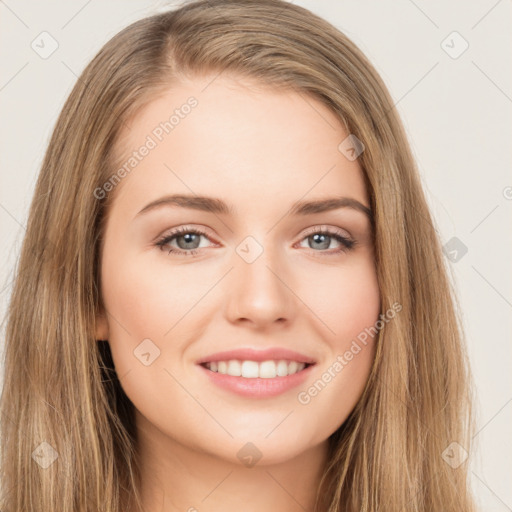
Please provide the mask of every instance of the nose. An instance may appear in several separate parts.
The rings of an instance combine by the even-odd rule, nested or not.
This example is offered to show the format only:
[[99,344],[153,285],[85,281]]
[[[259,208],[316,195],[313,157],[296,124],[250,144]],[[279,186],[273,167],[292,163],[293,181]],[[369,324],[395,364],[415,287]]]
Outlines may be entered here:
[[254,262],[248,263],[236,255],[234,268],[230,273],[227,296],[228,296],[226,313],[230,322],[237,323],[245,323],[255,328],[261,329],[273,324],[287,324],[293,319],[295,298],[290,281],[289,273],[284,270],[283,262],[278,262],[276,257],[272,257],[270,251],[265,250]]

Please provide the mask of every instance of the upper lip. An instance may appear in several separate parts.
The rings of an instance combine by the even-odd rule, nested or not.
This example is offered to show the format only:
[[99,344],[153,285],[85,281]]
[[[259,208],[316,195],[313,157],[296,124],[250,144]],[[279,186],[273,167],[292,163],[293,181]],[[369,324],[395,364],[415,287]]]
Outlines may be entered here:
[[202,358],[197,361],[197,364],[202,364],[208,362],[235,360],[249,360],[259,362],[271,360],[288,360],[312,364],[316,362],[313,358],[292,350],[276,347],[265,349],[242,348],[228,351],[217,352]]

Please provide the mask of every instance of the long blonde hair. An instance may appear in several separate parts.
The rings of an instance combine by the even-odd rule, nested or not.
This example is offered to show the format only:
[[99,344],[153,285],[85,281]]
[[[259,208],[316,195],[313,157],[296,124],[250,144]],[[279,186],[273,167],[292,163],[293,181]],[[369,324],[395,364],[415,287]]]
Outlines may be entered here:
[[317,511],[464,512],[474,511],[466,462],[454,468],[443,455],[451,445],[471,453],[470,440],[474,428],[471,379],[455,293],[450,282],[437,233],[422,190],[418,172],[393,101],[377,72],[356,45],[329,23],[305,9],[282,0],[198,0],[133,23],[109,40],[81,74],[60,114],[44,158],[30,210],[27,230],[18,262],[7,320],[1,414],[1,510],[8,512],[48,511],[71,512],[124,512],[130,503],[140,503],[133,406],[118,383],[107,342],[95,340],[95,319],[101,305],[99,259],[104,224],[112,194],[100,200],[93,193],[111,177],[119,164],[116,154],[120,130],[126,120],[184,76],[229,72],[272,87],[299,91],[321,101],[336,114],[347,131],[363,141],[365,149],[359,157],[371,202],[375,235],[375,258],[383,312],[399,301],[403,310],[379,332],[375,359],[364,393],[343,425],[329,438],[330,456],[317,496]]

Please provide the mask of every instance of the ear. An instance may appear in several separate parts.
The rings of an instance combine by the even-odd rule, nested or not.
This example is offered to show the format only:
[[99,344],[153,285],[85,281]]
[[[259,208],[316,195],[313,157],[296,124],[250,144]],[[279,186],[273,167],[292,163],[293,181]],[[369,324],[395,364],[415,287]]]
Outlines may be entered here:
[[109,331],[107,318],[106,313],[103,307],[100,307],[99,311],[97,312],[96,319],[95,334],[96,340],[108,340],[109,336]]

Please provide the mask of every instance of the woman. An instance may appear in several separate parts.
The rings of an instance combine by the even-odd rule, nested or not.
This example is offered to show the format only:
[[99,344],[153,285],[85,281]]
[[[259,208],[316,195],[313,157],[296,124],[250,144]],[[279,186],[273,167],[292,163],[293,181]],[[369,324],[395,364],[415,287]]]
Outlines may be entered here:
[[462,333],[439,242],[402,125],[382,80],[360,50],[337,29],[305,9],[279,0],[200,0],[129,25],[106,44],[81,75],[58,119],[37,183],[13,292],[6,335],[5,376],[2,398],[2,510],[116,511],[185,510],[445,511],[474,511],[466,470],[472,424],[469,372]]

